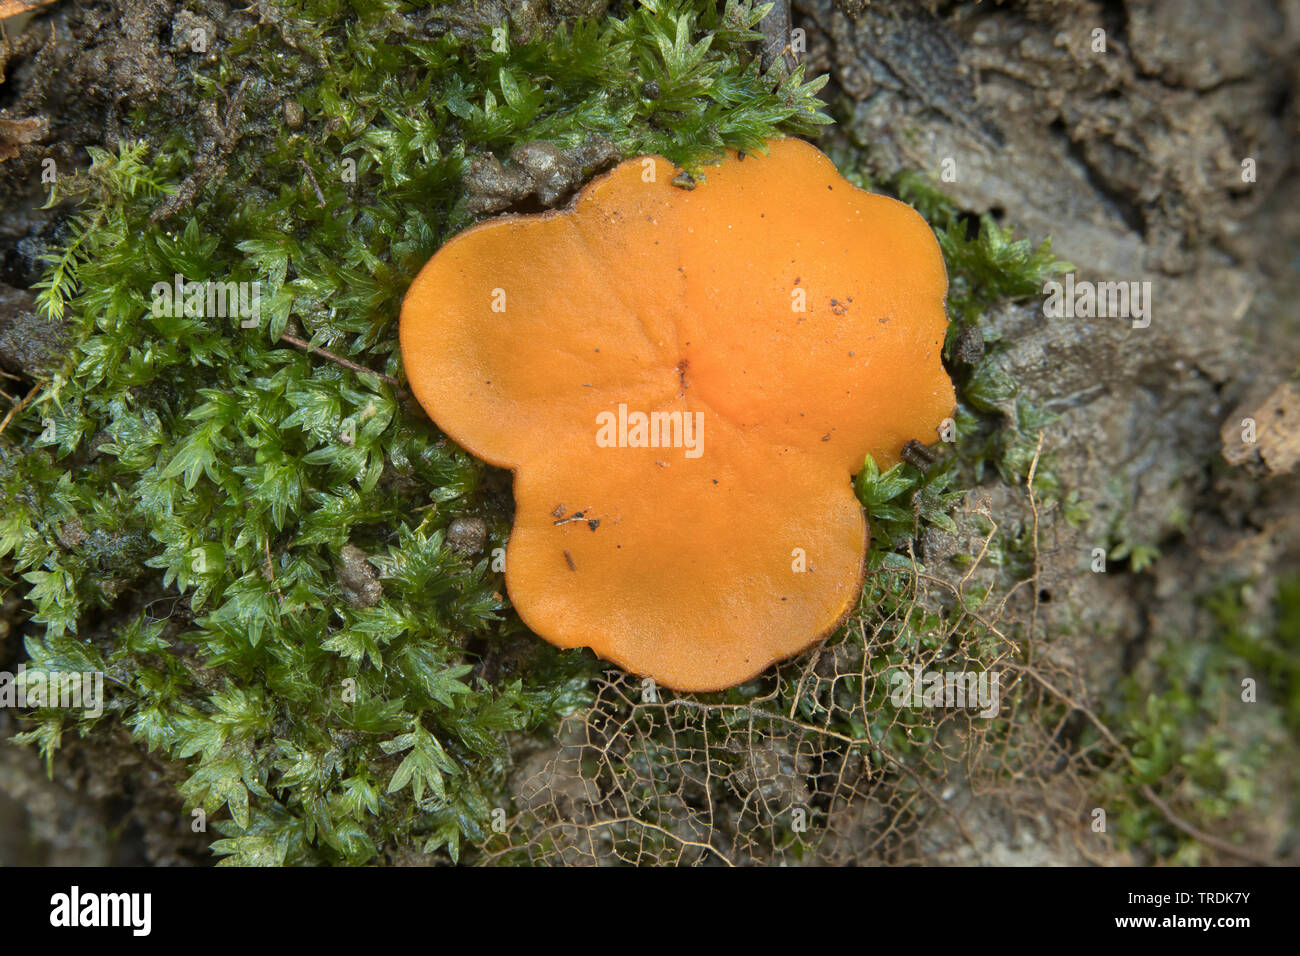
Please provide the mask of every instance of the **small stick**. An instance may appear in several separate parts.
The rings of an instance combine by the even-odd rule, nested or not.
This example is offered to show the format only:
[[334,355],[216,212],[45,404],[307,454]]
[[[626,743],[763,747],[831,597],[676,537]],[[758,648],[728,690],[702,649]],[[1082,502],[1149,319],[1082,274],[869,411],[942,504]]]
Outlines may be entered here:
[[284,603],[284,597],[277,584],[274,573],[271,552],[269,546],[269,535],[264,541],[264,547],[266,563],[266,575],[267,579],[272,586],[282,606]]
[[306,173],[318,199],[318,208],[326,206],[326,201],[322,191],[311,169],[303,159],[297,160]]
[[319,355],[343,367],[358,373],[365,373],[376,377],[400,389],[400,383],[393,377],[380,373],[335,354],[327,350],[314,346],[302,339],[287,333],[282,333],[280,339],[298,347]]
[[1033,484],[1043,447],[1044,433],[1040,431],[1037,438],[1037,443],[1027,476],[1026,486],[1033,517],[1033,574],[1030,579],[1033,583],[1033,606],[1029,626],[1028,638],[1026,642],[1026,655],[1027,663],[1032,666],[1035,643],[1034,639],[1040,610],[1041,592],[1038,581],[1039,567],[1039,514]]
[[0,423],[0,434],[2,434],[16,414],[20,412],[26,408],[44,386],[45,382],[38,382],[21,402],[11,407],[9,411]]

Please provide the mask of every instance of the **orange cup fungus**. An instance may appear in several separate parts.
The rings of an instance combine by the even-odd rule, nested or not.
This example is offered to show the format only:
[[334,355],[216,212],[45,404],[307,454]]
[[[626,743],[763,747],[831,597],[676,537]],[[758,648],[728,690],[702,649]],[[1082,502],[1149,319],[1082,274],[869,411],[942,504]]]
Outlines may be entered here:
[[591,648],[601,657],[679,691],[708,691],[732,686],[824,639],[854,609],[862,587],[868,526],[850,481],[869,453],[882,467],[895,463],[908,440],[932,441],[956,400],[942,363],[947,276],[936,238],[920,215],[899,201],[858,190],[811,144],[789,138],[769,143],[769,156],[731,154],[691,191],[675,187],[673,165],[658,155],[629,159],[587,185],[564,211],[494,218],[453,237],[418,274],[403,303],[400,330],[403,363],[414,395],[442,430],[472,454],[515,473],[516,516],[506,555],[506,586],[524,623],[555,646]]

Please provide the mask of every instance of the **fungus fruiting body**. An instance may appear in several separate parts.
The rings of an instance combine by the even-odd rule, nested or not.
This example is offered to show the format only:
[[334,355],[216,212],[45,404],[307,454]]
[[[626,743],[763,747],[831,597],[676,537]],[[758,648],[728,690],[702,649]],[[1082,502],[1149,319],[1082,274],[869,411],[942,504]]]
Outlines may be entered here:
[[854,188],[812,145],[794,139],[771,141],[768,155],[731,155],[689,191],[672,185],[677,170],[661,156],[634,157],[589,183],[563,211],[490,220],[451,238],[417,276],[402,306],[402,358],[413,393],[444,433],[484,461],[514,470],[516,513],[506,556],[506,589],[525,624],[559,647],[587,647],[625,669],[685,692],[733,686],[824,638],[853,610],[861,590],[869,528],[850,481],[869,453],[882,466],[895,463],[907,441],[933,442],[956,400],[942,362],[947,278],[937,242],[923,219],[906,204]]

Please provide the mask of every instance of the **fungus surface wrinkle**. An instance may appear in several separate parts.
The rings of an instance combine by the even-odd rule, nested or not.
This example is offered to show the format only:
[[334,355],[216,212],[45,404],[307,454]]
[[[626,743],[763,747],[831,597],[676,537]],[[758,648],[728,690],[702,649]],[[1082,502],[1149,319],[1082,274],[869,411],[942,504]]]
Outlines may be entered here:
[[[413,393],[445,433],[480,458],[515,471],[516,514],[506,556],[506,586],[524,623],[559,647],[587,647],[628,670],[680,690],[712,690],[734,685],[825,637],[854,608],[860,591],[869,531],[850,481],[868,453],[887,468],[910,439],[931,442],[956,401],[940,357],[945,328],[946,274],[935,237],[918,214],[902,203],[852,188],[816,148],[797,140],[777,140],[767,155],[723,162],[691,192],[671,186],[675,168],[660,156],[631,159],[586,186],[566,211],[490,220],[451,239],[420,272],[402,305],[402,356]],[[597,444],[597,416],[622,407],[641,413],[668,412],[703,422],[698,457],[678,447]],[[598,525],[554,519],[558,503],[600,518]],[[493,296],[504,293],[504,311],[493,311]]]

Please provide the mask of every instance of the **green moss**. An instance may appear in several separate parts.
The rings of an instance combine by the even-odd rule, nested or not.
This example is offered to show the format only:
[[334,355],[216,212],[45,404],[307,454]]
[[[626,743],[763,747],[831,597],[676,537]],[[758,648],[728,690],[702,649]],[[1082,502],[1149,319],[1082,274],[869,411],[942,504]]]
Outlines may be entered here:
[[[1191,634],[1158,633],[1146,670],[1124,679],[1118,698],[1106,712],[1107,723],[1120,730],[1132,758],[1113,765],[1097,776],[1120,835],[1129,845],[1155,857],[1193,864],[1204,859],[1200,845],[1166,818],[1139,790],[1145,784],[1194,826],[1221,837],[1238,838],[1265,816],[1277,797],[1266,789],[1293,788],[1300,782],[1300,770],[1294,758],[1296,734],[1300,729],[1300,614],[1300,578],[1284,577],[1262,616],[1249,611],[1243,596],[1249,582],[1229,582],[1199,600],[1210,625]],[[1245,700],[1246,680],[1254,684],[1253,700]],[[1082,741],[1086,747],[1096,743],[1091,733]]]

